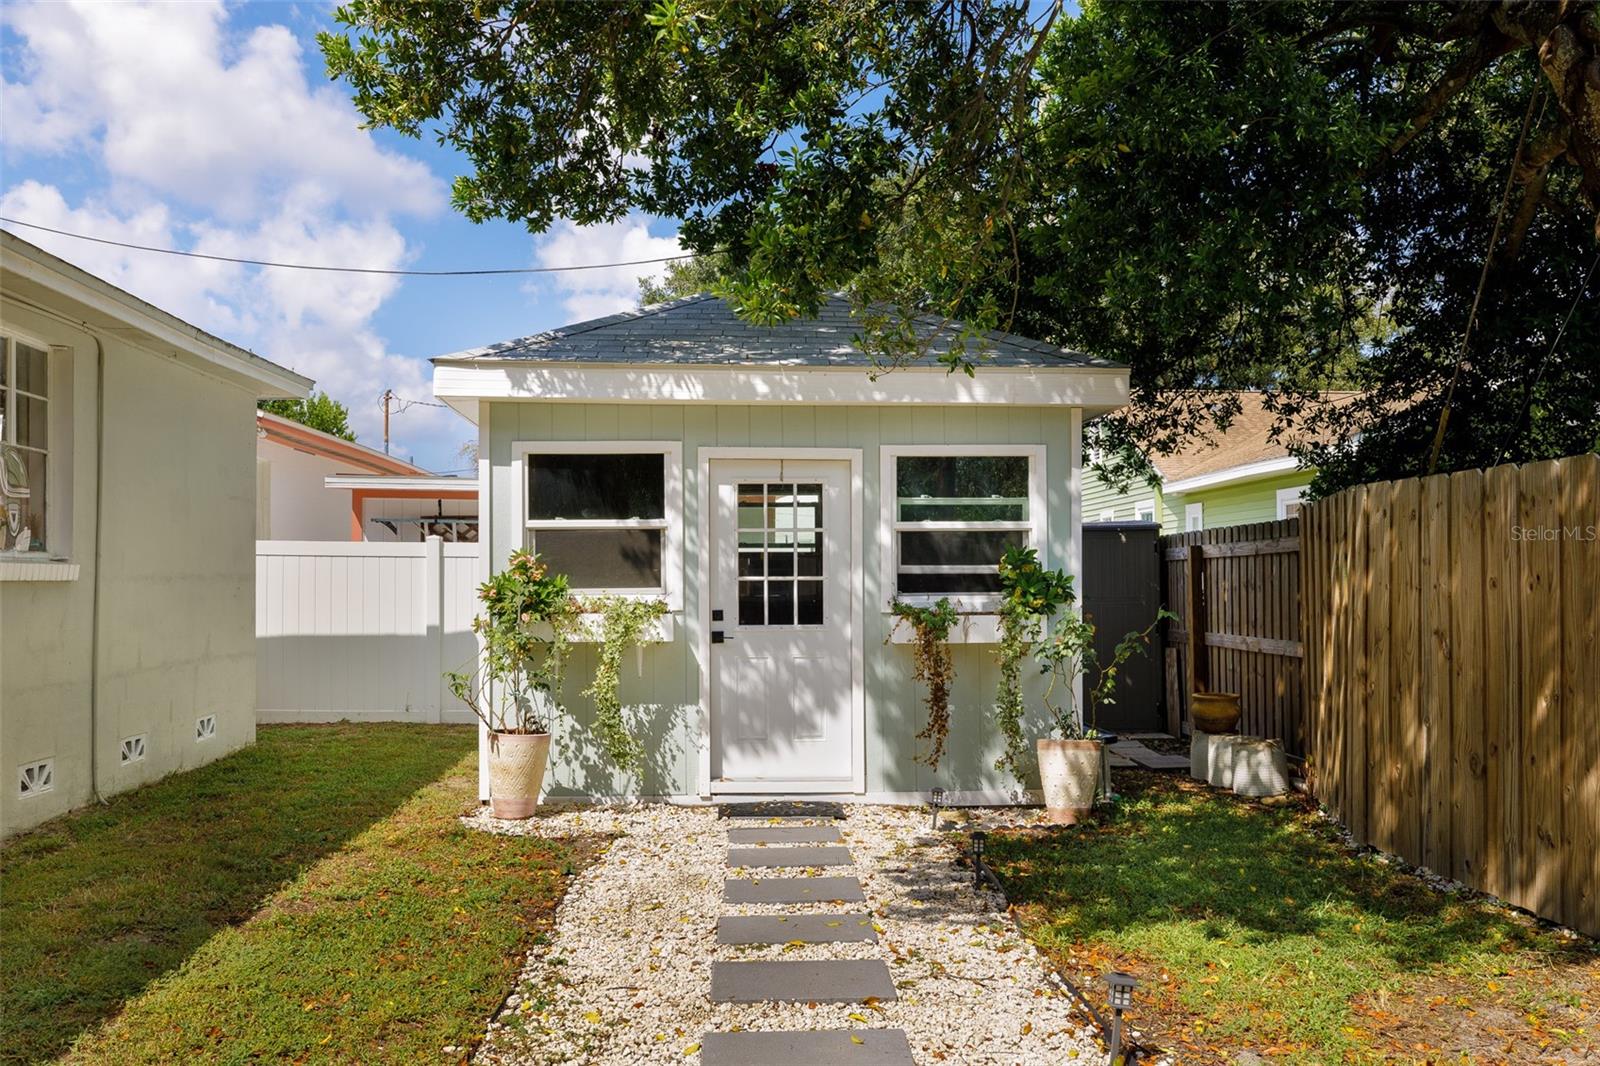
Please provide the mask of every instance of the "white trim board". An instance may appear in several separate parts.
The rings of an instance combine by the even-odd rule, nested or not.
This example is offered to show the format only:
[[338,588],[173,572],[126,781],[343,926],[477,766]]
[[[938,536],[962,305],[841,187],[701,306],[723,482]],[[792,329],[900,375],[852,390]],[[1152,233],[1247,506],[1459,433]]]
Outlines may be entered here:
[[1300,470],[1297,460],[1290,456],[1278,458],[1247,464],[1164,484],[1163,491],[1169,494],[1174,494],[1238,483]]
[[[710,675],[711,581],[710,518],[712,506],[709,463],[718,459],[843,461],[849,464],[850,475],[852,576],[849,587],[852,631],[851,662],[851,775],[852,795],[864,793],[866,785],[866,758],[864,586],[865,562],[863,551],[864,500],[863,451],[859,448],[790,447],[773,446],[704,446],[696,448],[695,467],[698,480],[697,565],[696,577],[699,610],[686,617],[690,646],[697,662],[699,715],[698,785],[700,798],[712,796],[711,764]],[[798,788],[798,783],[788,782],[786,788]]]
[[974,376],[951,375],[943,368],[905,368],[872,379],[866,367],[774,367],[525,363],[511,361],[485,364],[435,364],[433,393],[468,418],[476,416],[476,400],[537,400],[542,402],[787,404],[800,405],[977,404],[995,406],[1063,406],[1084,408],[1090,416],[1127,405],[1129,392],[1127,369],[1072,367],[980,368]]

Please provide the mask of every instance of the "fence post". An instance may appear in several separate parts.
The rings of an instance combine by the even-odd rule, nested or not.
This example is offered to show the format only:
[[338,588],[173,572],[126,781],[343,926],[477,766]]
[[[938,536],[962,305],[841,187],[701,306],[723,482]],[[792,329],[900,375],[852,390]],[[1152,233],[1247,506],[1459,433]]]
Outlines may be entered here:
[[435,535],[425,536],[424,602],[426,645],[431,652],[422,657],[420,668],[431,671],[431,683],[424,688],[432,693],[431,710],[431,722],[442,723],[443,695],[444,574],[442,537]]
[[1188,619],[1190,692],[1210,691],[1210,665],[1205,641],[1206,635],[1207,609],[1204,582],[1204,550],[1198,540],[1188,548],[1189,621]]

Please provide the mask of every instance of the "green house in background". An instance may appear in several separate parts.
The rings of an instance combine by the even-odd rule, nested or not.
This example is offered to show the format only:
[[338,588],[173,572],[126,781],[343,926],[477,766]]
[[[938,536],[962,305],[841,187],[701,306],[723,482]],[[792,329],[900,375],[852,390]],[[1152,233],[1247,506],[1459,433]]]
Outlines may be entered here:
[[[1138,481],[1119,493],[1086,467],[1083,482],[1083,507],[1086,523],[1156,521],[1166,534],[1293,517],[1316,471],[1294,460],[1283,441],[1272,438],[1273,415],[1264,409],[1260,393],[1244,393],[1239,395],[1242,407],[1225,434],[1196,439],[1177,453],[1153,460],[1161,481],[1157,487]],[[1336,400],[1355,394],[1339,393],[1329,396]]]

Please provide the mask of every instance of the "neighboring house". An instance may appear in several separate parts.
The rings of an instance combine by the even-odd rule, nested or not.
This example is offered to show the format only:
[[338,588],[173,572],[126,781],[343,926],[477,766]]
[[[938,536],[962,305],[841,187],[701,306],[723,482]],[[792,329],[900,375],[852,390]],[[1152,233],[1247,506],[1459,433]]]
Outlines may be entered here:
[[476,538],[477,492],[474,480],[437,476],[416,465],[268,412],[257,410],[257,540],[419,541],[431,531],[449,540],[471,540]]
[[[1174,454],[1152,459],[1160,478],[1156,487],[1137,480],[1124,492],[1118,492],[1091,471],[1085,471],[1083,492],[1086,522],[1156,521],[1165,534],[1293,517],[1316,470],[1299,466],[1283,442],[1272,438],[1274,416],[1264,408],[1260,393],[1241,393],[1242,408],[1225,433],[1198,436]],[[1354,394],[1334,393],[1331,398],[1337,400]]]
[[0,540],[0,796],[0,835],[16,832],[88,802],[209,761],[253,741],[255,728],[254,532],[253,527],[254,442],[250,417],[259,398],[306,396],[311,381],[214,337],[7,233],[0,233],[0,429],[8,455],[5,503],[16,506]]
[[[547,788],[554,795],[640,794],[696,797],[785,793],[909,800],[937,783],[963,799],[1006,800],[1017,784],[993,766],[1001,744],[992,724],[997,557],[1006,544],[1032,544],[1047,565],[1080,574],[1082,554],[1078,484],[1082,422],[1127,402],[1127,368],[1020,337],[990,333],[990,357],[974,376],[952,375],[935,361],[940,338],[922,363],[875,376],[851,339],[861,328],[841,299],[828,302],[820,316],[765,329],[740,321],[720,299],[698,296],[435,359],[434,394],[479,426],[482,568],[500,568],[513,548],[531,547],[581,591],[662,597],[670,609],[656,644],[625,660],[621,696],[642,729],[647,762],[640,779],[616,773],[597,756],[584,689],[595,663],[592,649],[581,649],[569,663],[566,702],[574,717],[560,719]],[[958,629],[949,750],[937,772],[916,760],[926,712],[908,648],[891,644],[890,602],[896,595],[925,603],[949,594],[971,615]]]

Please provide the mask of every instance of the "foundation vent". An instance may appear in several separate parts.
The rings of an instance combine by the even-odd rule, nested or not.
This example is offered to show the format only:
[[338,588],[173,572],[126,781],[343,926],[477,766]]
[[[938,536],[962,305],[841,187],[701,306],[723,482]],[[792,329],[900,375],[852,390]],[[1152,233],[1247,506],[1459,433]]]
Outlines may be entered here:
[[45,760],[20,766],[18,786],[20,797],[25,798],[49,791],[53,788],[53,759]]
[[197,719],[195,736],[197,741],[203,741],[216,736],[216,715],[209,715]]
[[146,752],[146,735],[136,735],[121,740],[120,760],[122,764],[126,764],[144,760]]

